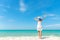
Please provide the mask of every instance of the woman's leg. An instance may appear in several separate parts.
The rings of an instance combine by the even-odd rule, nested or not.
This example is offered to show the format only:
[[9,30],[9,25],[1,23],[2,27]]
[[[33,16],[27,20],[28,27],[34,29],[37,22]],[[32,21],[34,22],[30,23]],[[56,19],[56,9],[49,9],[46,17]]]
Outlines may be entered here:
[[42,37],[42,31],[38,31],[38,36],[40,40]]

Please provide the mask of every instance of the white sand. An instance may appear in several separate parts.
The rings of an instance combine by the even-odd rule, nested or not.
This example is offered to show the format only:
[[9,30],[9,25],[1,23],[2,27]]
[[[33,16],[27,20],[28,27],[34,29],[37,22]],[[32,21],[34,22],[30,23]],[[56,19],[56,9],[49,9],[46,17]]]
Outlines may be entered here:
[[47,37],[42,37],[44,38],[40,39],[36,36],[35,37],[33,36],[23,36],[21,37],[0,37],[0,40],[60,40],[60,37],[51,36]]

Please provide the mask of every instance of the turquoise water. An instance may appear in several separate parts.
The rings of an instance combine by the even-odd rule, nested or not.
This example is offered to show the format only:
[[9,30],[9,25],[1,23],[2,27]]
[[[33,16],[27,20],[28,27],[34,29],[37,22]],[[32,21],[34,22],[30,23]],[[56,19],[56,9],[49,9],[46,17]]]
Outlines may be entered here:
[[[37,36],[38,32],[35,30],[0,30],[0,36]],[[43,30],[42,33],[43,36],[50,36],[51,35],[60,36],[60,30]]]

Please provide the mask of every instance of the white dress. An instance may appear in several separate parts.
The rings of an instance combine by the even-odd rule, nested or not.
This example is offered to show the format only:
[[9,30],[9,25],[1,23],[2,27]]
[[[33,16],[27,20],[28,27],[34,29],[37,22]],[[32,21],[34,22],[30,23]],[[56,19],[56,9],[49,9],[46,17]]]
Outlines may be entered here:
[[38,22],[37,27],[37,31],[42,31],[42,27],[41,23],[43,22],[39,21]]
[[37,17],[34,19],[38,22],[37,27],[37,31],[42,31],[42,18],[41,17]]

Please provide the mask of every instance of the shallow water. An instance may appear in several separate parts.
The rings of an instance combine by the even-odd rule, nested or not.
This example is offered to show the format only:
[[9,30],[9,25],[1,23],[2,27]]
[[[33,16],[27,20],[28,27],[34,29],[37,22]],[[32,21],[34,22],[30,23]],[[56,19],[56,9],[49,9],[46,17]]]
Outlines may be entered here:
[[[37,36],[38,32],[35,30],[0,30],[0,36]],[[60,36],[60,30],[43,30],[42,32],[42,36],[50,36],[51,35],[56,36]]]

